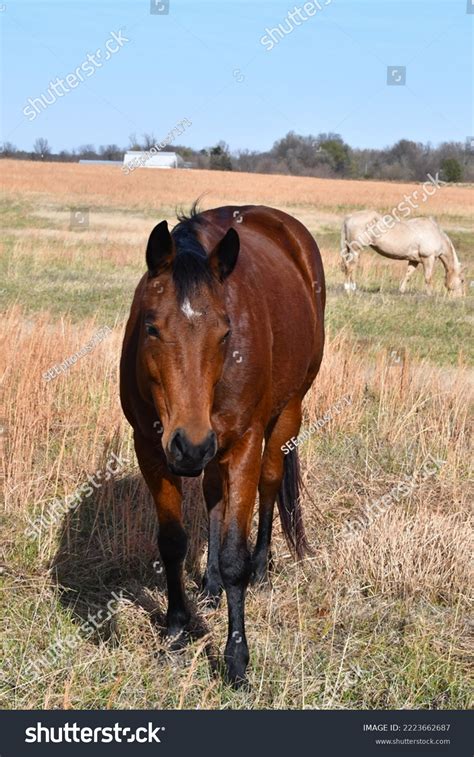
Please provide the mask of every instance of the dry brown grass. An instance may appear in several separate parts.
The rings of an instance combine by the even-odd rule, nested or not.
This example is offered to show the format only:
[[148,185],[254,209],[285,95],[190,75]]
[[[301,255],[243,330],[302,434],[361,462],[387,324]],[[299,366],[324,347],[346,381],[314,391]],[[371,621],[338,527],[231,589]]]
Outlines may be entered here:
[[[126,177],[115,167],[4,161],[4,216],[1,344],[2,410],[8,432],[3,437],[4,503],[1,512],[0,658],[4,669],[0,707],[144,708],[149,707],[253,708],[314,707],[394,708],[413,707],[467,708],[470,704],[469,665],[469,600],[472,545],[471,510],[467,481],[471,447],[468,410],[472,399],[472,374],[466,366],[468,302],[450,303],[440,296],[429,299],[416,292],[402,299],[396,294],[399,266],[372,255],[362,260],[360,297],[342,297],[338,253],[338,228],[348,207],[390,208],[415,188],[408,185],[307,179],[212,172],[140,171]],[[205,616],[197,597],[197,581],[204,557],[205,524],[200,493],[187,488],[186,519],[191,540],[186,581],[196,607],[194,640],[181,655],[169,655],[159,633],[166,601],[161,573],[157,573],[156,519],[148,492],[137,470],[129,429],[118,403],[117,375],[123,320],[143,265],[145,241],[155,218],[173,218],[175,206],[186,206],[205,190],[204,206],[261,202],[286,208],[308,225],[320,244],[328,280],[328,341],[321,373],[306,402],[304,425],[319,417],[348,392],[353,402],[300,449],[306,489],[303,512],[315,556],[295,565],[276,525],[274,586],[267,594],[250,590],[247,609],[252,692],[236,694],[210,673],[207,646],[222,650],[227,627],[225,606]],[[131,459],[124,470],[66,516],[42,529],[39,541],[31,542],[23,533],[31,518],[47,512],[54,497],[62,498],[103,468],[111,450]],[[420,467],[428,454],[446,461],[438,471],[381,514],[355,539],[343,538],[344,525]],[[472,251],[469,211],[472,187],[449,187],[436,194],[422,211],[442,215],[444,225],[457,232],[463,263]],[[73,652],[45,662],[39,677],[27,673],[28,662],[44,656],[50,645],[76,631],[89,613],[93,615],[121,588],[126,596],[117,614],[90,640],[80,636]],[[112,334],[66,373],[46,383],[41,374],[80,348],[105,322],[113,327]],[[90,227],[80,232],[69,229],[69,207],[90,207]],[[405,357],[399,364],[389,359],[393,347]]]
[[[409,195],[421,185],[415,184],[319,179],[315,178],[208,171],[157,171],[142,169],[125,177],[119,166],[98,166],[3,160],[2,165],[4,176],[4,191],[17,196],[34,198],[38,195],[54,202],[59,198],[65,205],[82,203],[88,206],[102,207],[111,205],[143,210],[168,209],[172,214],[176,206],[189,206],[199,195],[206,193],[202,203],[204,207],[228,204],[266,204],[283,208],[310,207],[327,211],[326,219],[345,208],[372,207],[391,209],[402,201],[405,194]],[[472,201],[473,188],[464,186],[449,186],[438,192],[419,210],[419,214],[454,216],[463,214]]]

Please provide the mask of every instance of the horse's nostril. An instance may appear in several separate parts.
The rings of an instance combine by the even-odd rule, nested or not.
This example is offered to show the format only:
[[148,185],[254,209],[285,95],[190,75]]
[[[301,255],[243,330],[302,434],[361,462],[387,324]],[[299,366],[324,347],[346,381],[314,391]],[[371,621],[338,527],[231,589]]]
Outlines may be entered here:
[[185,453],[185,445],[184,440],[180,431],[177,431],[175,436],[174,439],[174,446],[177,451],[182,455]]
[[181,429],[178,429],[174,434],[170,442],[169,446],[170,450],[175,456],[178,460],[182,459],[186,452],[186,444],[184,435]]

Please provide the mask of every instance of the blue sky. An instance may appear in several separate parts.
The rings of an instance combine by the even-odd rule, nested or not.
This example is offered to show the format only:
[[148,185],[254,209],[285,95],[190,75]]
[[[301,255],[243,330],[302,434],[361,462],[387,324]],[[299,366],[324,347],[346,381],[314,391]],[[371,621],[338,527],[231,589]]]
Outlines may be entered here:
[[[77,2],[68,0],[54,2],[9,0],[0,16],[2,31],[2,78],[0,139],[29,150],[37,137],[46,137],[55,151],[88,143],[126,145],[131,133],[153,132],[159,141],[184,117],[192,121],[181,141],[199,149],[225,139],[233,149],[267,149],[290,129],[303,134],[336,131],[353,146],[382,147],[403,137],[435,144],[445,140],[463,140],[474,133],[472,122],[472,33],[474,15],[466,12],[467,0],[334,0],[298,25],[269,51],[260,41],[267,28],[277,27],[295,7],[294,1],[272,2],[221,0],[214,2],[170,0],[169,14],[150,14],[150,0]],[[47,93],[50,81],[74,72],[97,48],[103,51],[112,32],[120,32],[128,41],[93,73],[30,120],[22,113],[29,99]],[[387,86],[387,65],[406,66],[406,86]]]

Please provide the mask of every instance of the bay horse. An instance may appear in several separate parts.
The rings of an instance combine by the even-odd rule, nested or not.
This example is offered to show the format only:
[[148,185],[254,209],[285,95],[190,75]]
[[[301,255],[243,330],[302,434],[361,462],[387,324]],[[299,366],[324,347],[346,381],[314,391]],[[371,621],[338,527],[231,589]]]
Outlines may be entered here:
[[[137,285],[124,337],[120,370],[120,390],[123,412],[134,430],[134,444],[140,468],[156,505],[158,520],[158,544],[167,579],[168,601],[166,633],[177,644],[185,635],[190,618],[183,582],[183,564],[188,544],[181,513],[182,477],[200,476],[209,517],[208,557],[201,590],[209,603],[216,607],[224,588],[228,607],[228,636],[224,654],[227,679],[236,688],[246,683],[245,673],[249,658],[244,619],[245,593],[250,580],[265,581],[267,576],[274,506],[277,500],[284,535],[295,556],[300,559],[309,550],[301,518],[299,466],[296,449],[284,455],[285,443],[299,433],[302,416],[302,400],[318,373],[323,353],[325,292],[323,267],[318,247],[308,230],[294,218],[278,210],[262,206],[224,207],[198,212],[195,204],[189,216],[180,216],[171,233],[165,220],[153,227],[146,249],[147,271]],[[259,522],[255,547],[251,556],[249,535],[257,492],[259,496]]]

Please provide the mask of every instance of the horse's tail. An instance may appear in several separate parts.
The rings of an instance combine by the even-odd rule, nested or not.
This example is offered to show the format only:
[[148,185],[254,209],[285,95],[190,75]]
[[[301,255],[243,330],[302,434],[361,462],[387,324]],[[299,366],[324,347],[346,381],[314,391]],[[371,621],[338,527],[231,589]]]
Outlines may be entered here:
[[278,508],[283,530],[288,546],[297,559],[302,559],[306,554],[312,554],[303,525],[300,494],[302,486],[298,454],[296,448],[285,455],[283,477],[277,499]]
[[341,269],[345,274],[347,270],[346,258],[348,248],[347,243],[347,239],[346,220],[344,219],[341,229],[340,250],[341,261],[340,264]]

